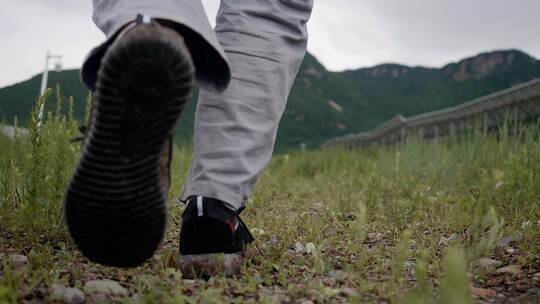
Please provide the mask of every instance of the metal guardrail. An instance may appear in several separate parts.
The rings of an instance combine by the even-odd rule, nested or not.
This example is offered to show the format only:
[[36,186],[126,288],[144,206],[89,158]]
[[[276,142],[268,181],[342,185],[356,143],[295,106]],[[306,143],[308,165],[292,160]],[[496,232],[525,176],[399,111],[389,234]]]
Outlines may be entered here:
[[511,114],[513,120],[523,121],[540,117],[540,78],[532,80],[495,93],[472,100],[456,106],[421,114],[406,118],[401,115],[394,117],[371,131],[348,135],[332,139],[323,144],[323,149],[338,146],[344,146],[351,149],[376,144],[393,144],[405,141],[409,135],[415,135],[423,139],[444,136],[456,132],[474,127],[480,121],[485,129],[492,129],[503,124]]

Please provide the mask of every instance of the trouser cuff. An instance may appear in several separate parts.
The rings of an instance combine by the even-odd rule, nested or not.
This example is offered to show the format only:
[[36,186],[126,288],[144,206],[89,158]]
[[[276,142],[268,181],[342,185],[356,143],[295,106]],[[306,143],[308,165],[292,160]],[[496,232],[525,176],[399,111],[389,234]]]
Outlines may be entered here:
[[[231,77],[230,69],[224,52],[216,39],[208,39],[199,33],[196,29],[197,25],[192,27],[187,23],[183,23],[181,18],[163,12],[151,10],[151,11],[144,10],[138,13],[148,15],[163,25],[172,28],[181,34],[191,54],[196,71],[196,78],[198,85],[204,88],[212,88],[220,91],[225,89],[229,84]],[[97,74],[103,57],[108,49],[113,43],[119,32],[128,24],[135,21],[138,12],[121,14],[114,21],[115,26],[111,28],[112,33],[108,37],[106,41],[92,50],[85,59],[81,69],[81,79],[87,88],[93,91],[97,80]]]
[[239,193],[221,185],[213,183],[207,182],[195,182],[188,185],[186,184],[182,193],[179,199],[180,201],[185,203],[190,198],[196,196],[202,196],[219,200],[223,202],[230,208],[235,211],[240,212],[245,208],[246,199]]

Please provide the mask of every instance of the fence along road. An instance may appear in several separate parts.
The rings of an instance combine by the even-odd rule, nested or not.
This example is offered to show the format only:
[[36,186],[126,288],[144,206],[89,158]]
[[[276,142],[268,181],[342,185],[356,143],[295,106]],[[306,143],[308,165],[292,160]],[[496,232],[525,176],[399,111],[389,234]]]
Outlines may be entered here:
[[339,146],[344,146],[350,149],[369,146],[375,144],[387,145],[403,142],[411,135],[424,139],[445,136],[475,127],[480,122],[485,130],[492,130],[503,124],[508,119],[515,121],[530,121],[540,117],[540,78],[532,80],[495,93],[472,100],[456,106],[421,114],[406,118],[401,115],[394,117],[371,131],[348,135],[332,139],[323,144],[322,148],[329,148]]

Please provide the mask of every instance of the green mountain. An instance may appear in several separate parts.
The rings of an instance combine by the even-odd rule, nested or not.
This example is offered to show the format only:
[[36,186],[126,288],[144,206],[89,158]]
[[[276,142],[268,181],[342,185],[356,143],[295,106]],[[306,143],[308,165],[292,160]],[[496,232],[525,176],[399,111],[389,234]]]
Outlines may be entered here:
[[[306,56],[290,96],[288,106],[281,122],[278,134],[277,150],[281,151],[297,147],[301,143],[306,143],[308,147],[316,147],[325,140],[337,136],[369,130],[398,114],[409,116],[458,104],[535,78],[540,77],[540,61],[518,50],[505,50],[484,53],[438,68],[412,67],[396,64],[383,64],[368,68],[338,72],[330,72],[310,54]],[[38,75],[26,81],[0,89],[0,117],[9,122],[16,114],[22,122],[28,121],[28,114],[37,96],[41,76]],[[78,117],[82,117],[85,99],[89,92],[79,83],[78,70],[69,70],[58,73],[53,71],[49,75],[49,85],[60,84],[63,98],[72,96],[76,99],[75,112]],[[177,138],[191,139],[195,102],[191,102],[176,130]],[[54,102],[50,102],[47,109],[53,109]]]

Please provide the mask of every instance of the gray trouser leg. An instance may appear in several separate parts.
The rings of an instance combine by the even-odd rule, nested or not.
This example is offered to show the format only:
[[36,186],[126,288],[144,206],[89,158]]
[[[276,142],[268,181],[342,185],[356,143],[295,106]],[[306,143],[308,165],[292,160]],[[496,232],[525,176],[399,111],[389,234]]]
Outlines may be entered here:
[[313,0],[270,0],[264,1],[242,0],[222,0],[217,19],[216,34],[228,57],[232,75],[232,79],[227,89],[222,92],[211,89],[201,89],[196,115],[194,156],[181,199],[185,201],[188,197],[199,195],[215,198],[223,201],[237,210],[244,206],[259,176],[270,160],[276,136],[278,124],[286,105],[289,92],[306,51],[307,39],[306,23],[310,17]]
[[195,64],[198,84],[203,87],[210,87],[222,90],[226,87],[230,79],[230,72],[225,54],[216,36],[209,23],[200,0],[93,0],[93,19],[96,24],[107,36],[107,41],[93,50],[86,59],[81,70],[82,81],[92,90],[95,84],[97,72],[102,58],[107,48],[112,42],[116,33],[125,25],[135,20],[137,14],[144,14],[156,19],[172,21],[177,25],[177,30],[181,32],[190,51]]

